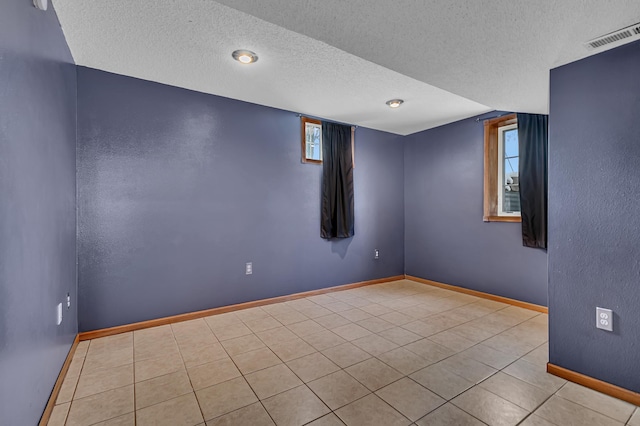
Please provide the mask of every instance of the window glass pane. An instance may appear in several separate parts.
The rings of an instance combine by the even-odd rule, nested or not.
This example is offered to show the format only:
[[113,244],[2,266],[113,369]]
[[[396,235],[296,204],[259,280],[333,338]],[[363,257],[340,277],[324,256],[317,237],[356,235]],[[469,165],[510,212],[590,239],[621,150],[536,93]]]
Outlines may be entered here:
[[505,159],[504,168],[505,174],[507,175],[511,173],[515,173],[517,176],[519,164],[519,158],[517,157],[510,157],[512,158],[507,158]]
[[305,138],[306,158],[312,160],[322,160],[321,149],[321,126],[311,123],[306,123],[305,132]]
[[518,156],[518,133],[517,129],[512,129],[504,132],[504,137],[505,145],[504,147],[505,157],[513,157]]

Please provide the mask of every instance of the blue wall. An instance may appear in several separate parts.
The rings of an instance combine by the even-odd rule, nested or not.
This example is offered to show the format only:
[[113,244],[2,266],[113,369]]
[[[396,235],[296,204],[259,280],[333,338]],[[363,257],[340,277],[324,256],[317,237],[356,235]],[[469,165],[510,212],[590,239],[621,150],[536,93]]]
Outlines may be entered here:
[[[76,71],[54,10],[50,7],[46,13],[36,10],[30,0],[3,0],[0,15],[0,193],[2,198],[0,202],[0,425],[32,425],[38,422],[77,330],[76,293],[75,151],[76,131]],[[56,305],[65,299],[68,291],[74,304],[71,310],[65,309],[62,326],[56,326]]]
[[[640,41],[555,69],[551,71],[549,177],[549,236],[550,362],[558,365],[640,393],[640,71]],[[597,306],[614,309],[614,333],[595,329],[595,310]]]
[[[331,243],[319,238],[320,190],[321,166],[300,163],[300,119],[292,113],[80,67],[78,71],[78,174],[79,326],[81,331],[120,325],[169,315],[354,282],[402,274],[404,265],[403,240],[403,153],[399,136],[362,128],[356,130],[355,207],[355,238]],[[245,275],[245,262],[253,262],[253,275]],[[381,260],[373,261],[374,248],[380,249]]]
[[[545,251],[522,247],[520,223],[483,222],[483,173],[484,125],[472,118],[404,137],[405,154],[405,274],[547,306],[547,256]],[[480,117],[496,116],[495,112]]]

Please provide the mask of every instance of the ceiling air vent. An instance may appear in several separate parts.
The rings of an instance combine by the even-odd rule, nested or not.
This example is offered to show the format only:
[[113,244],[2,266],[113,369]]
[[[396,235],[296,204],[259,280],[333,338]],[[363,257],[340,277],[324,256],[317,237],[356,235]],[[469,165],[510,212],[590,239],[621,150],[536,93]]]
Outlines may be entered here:
[[594,39],[585,43],[585,46],[590,50],[598,49],[612,44],[619,45],[624,44],[637,39],[640,39],[640,23],[633,25]]

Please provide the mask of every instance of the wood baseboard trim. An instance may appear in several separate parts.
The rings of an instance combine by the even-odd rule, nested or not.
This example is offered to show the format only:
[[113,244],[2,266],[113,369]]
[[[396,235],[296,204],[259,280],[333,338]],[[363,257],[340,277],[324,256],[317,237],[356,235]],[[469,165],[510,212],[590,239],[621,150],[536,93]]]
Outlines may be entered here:
[[602,393],[638,406],[640,406],[640,394],[595,378],[581,374],[553,364],[551,363],[547,363],[547,371],[548,373],[578,384]]
[[59,393],[63,383],[79,342],[79,335],[76,334],[75,338],[64,362],[56,381],[39,423],[39,426],[47,426],[53,410]]
[[539,305],[508,298],[461,287],[442,283],[417,277],[408,275],[404,275],[406,279],[437,287],[449,290],[474,296],[486,299],[508,304],[519,307],[543,313],[548,313],[548,308],[544,306]]
[[186,321],[229,312],[294,300],[311,296],[346,290],[404,279],[404,275],[398,275],[384,278],[365,281],[293,294],[220,307],[150,320],[108,328],[79,333],[79,340],[83,341],[152,327]]

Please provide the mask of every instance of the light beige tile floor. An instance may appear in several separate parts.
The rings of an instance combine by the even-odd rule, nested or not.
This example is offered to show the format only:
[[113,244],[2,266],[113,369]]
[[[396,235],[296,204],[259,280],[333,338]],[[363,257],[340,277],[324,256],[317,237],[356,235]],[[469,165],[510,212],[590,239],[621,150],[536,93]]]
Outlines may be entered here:
[[167,425],[171,426],[254,425],[346,425],[350,426],[401,425],[619,425],[640,426],[640,408],[547,374],[547,315],[409,281],[399,281],[321,295],[88,341],[79,343],[48,425]]

